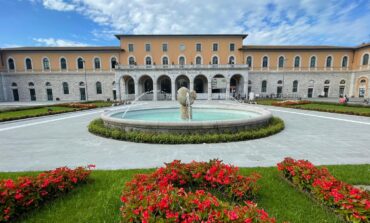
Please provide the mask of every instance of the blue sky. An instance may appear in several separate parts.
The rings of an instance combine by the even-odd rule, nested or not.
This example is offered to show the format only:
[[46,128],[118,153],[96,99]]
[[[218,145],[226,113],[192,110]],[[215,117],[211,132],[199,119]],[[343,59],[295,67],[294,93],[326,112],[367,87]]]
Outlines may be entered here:
[[2,29],[0,37],[0,47],[35,46],[118,45],[118,42],[113,35],[118,33],[151,34],[168,33],[172,34],[207,33],[245,33],[249,34],[244,44],[256,44],[337,45],[354,46],[370,40],[370,0],[300,0],[203,0],[165,0],[161,1],[145,0],[0,0],[0,10]]

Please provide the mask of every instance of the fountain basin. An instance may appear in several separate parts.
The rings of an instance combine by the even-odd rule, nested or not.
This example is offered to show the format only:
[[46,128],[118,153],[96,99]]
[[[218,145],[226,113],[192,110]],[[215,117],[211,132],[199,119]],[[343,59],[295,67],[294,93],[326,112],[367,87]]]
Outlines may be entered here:
[[124,118],[122,118],[124,111],[112,111],[103,113],[101,117],[106,127],[120,129],[124,131],[139,131],[153,133],[168,133],[191,134],[235,132],[259,127],[267,125],[272,117],[271,112],[257,107],[243,105],[229,104],[222,104],[218,105],[197,105],[192,107],[193,111],[193,119],[189,121],[181,119],[179,109],[177,106],[142,108],[138,109],[134,108],[127,112]]

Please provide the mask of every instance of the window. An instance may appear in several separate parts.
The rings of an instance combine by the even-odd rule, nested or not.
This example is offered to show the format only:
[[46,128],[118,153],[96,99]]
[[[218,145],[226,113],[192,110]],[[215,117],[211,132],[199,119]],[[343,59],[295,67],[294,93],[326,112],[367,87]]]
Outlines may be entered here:
[[284,82],[281,80],[280,80],[276,83],[280,85]]
[[84,69],[84,62],[85,62],[82,58],[78,58],[77,61],[77,68],[80,69]]
[[94,68],[96,69],[100,69],[101,68],[100,59],[99,58],[95,58],[94,61]]
[[67,63],[65,58],[61,58],[60,61],[60,66],[61,70],[67,70]]
[[145,58],[145,61],[146,65],[151,65],[152,63],[151,56],[150,58],[149,56]]
[[30,58],[26,58],[25,62],[26,66],[26,70],[32,70],[32,62]]
[[359,82],[362,84],[366,84],[366,80],[364,79]]
[[347,82],[345,80],[341,80],[340,83],[342,85],[343,85]]
[[114,57],[112,57],[111,60],[111,69],[115,69],[115,67],[118,63],[117,64],[117,59]]
[[199,56],[197,56],[196,59],[196,65],[198,65],[202,64],[202,58]]
[[97,81],[99,82],[96,82],[96,90],[97,94],[102,94],[102,86],[101,82]]
[[13,58],[9,58],[8,61],[8,69],[11,70],[15,70],[15,63]]
[[212,64],[218,64],[218,57],[217,56],[213,56],[212,60]]
[[368,65],[369,63],[369,54],[366,54],[363,56],[362,65]]
[[266,93],[267,89],[267,81],[265,80],[262,81],[261,92]]
[[348,64],[348,57],[346,56],[344,56],[342,60],[342,68],[346,68]]
[[45,70],[49,70],[50,69],[50,65],[49,60],[48,58],[43,58],[43,69]]
[[218,51],[218,43],[213,43],[213,51]]
[[197,52],[201,52],[202,50],[202,45],[199,43],[197,43],[196,46],[196,50]]
[[63,88],[63,93],[65,94],[69,94],[69,87],[67,82],[63,82],[62,84]]
[[134,44],[130,43],[129,42],[128,47],[129,52],[133,52],[134,50]]
[[45,85],[47,87],[51,87],[52,86],[50,82],[46,82]]
[[229,48],[230,51],[235,51],[235,44],[234,43],[230,43]]
[[298,89],[298,81],[296,80],[294,81],[293,82],[293,86],[292,91],[293,93],[297,93]]
[[184,65],[185,63],[185,57],[181,56],[180,58],[179,56],[179,63],[180,65]]
[[262,66],[263,68],[267,68],[268,66],[268,58],[269,57],[265,56],[263,58]]
[[299,68],[300,66],[300,57],[298,56],[296,56],[294,62],[294,68]]
[[230,56],[232,57],[229,57],[229,64],[235,64],[235,60],[234,56]]
[[316,57],[314,56],[312,56],[310,60],[310,68],[315,68],[316,66]]
[[250,56],[248,56],[246,60],[246,65],[247,63],[248,67],[252,67],[252,57]]
[[330,80],[325,80],[324,84],[326,85],[330,84]]
[[284,62],[285,58],[282,56],[279,57],[278,66],[279,68],[283,68],[284,66]]
[[168,57],[166,56],[165,55],[162,59],[162,64],[164,65],[168,65],[169,61],[168,62]]
[[13,87],[17,87],[17,85],[14,81],[11,85]]
[[146,45],[145,43],[145,50],[146,52],[150,52],[151,50],[151,45],[147,43]]
[[163,43],[162,46],[162,50],[163,52],[167,52],[168,50],[168,44],[167,43]]
[[328,56],[326,60],[326,67],[328,68],[332,67],[332,57],[330,56]]
[[30,87],[34,87],[34,83],[33,82],[29,82],[28,85]]

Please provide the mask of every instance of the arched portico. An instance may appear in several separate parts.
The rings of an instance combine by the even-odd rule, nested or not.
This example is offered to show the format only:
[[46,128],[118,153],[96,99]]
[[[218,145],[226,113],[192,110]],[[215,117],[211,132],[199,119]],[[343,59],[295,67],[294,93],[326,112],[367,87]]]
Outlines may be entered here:
[[230,87],[229,91],[231,96],[238,99],[244,95],[245,94],[244,89],[244,81],[245,83],[244,77],[240,74],[235,74],[231,76],[230,81]]
[[208,79],[205,75],[201,74],[195,76],[194,81],[194,90],[197,94],[197,99],[208,99]]
[[117,95],[118,93],[118,99],[127,100],[131,100],[135,99],[135,93],[136,91],[135,86],[135,82],[134,78],[129,75],[122,75],[116,82],[116,90],[118,90]]
[[220,74],[217,74],[213,76],[211,81],[211,85],[212,99],[225,99],[227,91],[226,90],[229,86],[229,81],[224,75]]
[[[138,91],[139,95],[137,96],[142,97],[138,100],[153,100],[153,79],[148,75],[144,75],[140,77],[138,83]],[[141,95],[145,93],[147,94],[143,95]]]
[[165,75],[160,75],[157,80],[158,91],[158,100],[171,100],[172,87],[171,84],[172,84],[171,79],[169,76]]
[[177,90],[182,87],[185,87],[190,89],[190,79],[185,75],[180,75],[176,78],[175,83],[175,92],[174,92],[177,96]]

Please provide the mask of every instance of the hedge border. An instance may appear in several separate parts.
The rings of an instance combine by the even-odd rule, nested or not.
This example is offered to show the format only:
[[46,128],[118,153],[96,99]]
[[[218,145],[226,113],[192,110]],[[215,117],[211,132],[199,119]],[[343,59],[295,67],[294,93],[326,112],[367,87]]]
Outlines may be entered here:
[[239,141],[243,141],[261,138],[273,135],[278,133],[285,128],[284,122],[281,118],[273,117],[267,125],[262,127],[241,131],[237,133],[224,133],[216,134],[218,133],[198,134],[189,134],[157,133],[149,133],[134,131],[126,132],[119,129],[113,129],[105,127],[102,119],[96,119],[91,122],[88,127],[89,132],[98,136],[124,141],[137,142],[141,143],[164,144],[191,144],[214,143],[221,143]]

